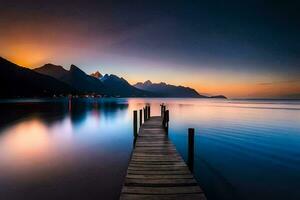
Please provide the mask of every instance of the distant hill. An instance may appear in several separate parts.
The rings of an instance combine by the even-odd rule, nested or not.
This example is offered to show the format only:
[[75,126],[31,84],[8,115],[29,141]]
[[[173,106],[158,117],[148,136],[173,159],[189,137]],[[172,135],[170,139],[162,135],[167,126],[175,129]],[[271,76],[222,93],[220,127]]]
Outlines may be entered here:
[[47,64],[39,68],[34,69],[34,72],[35,71],[42,74],[50,76],[68,84],[82,93],[91,93],[102,94],[106,94],[110,93],[108,91],[101,81],[97,78],[88,75],[80,69],[74,65],[71,65],[70,70],[66,70],[62,67],[57,65],[49,64]]
[[201,95],[195,90],[191,88],[187,87],[170,85],[163,82],[159,83],[153,83],[149,80],[143,83],[141,81],[134,85],[136,88],[151,92],[156,93],[160,96],[163,97],[181,97],[200,98],[206,98],[206,96],[202,95]]
[[0,58],[0,80],[1,88],[0,97],[5,98],[5,97],[9,98],[18,97],[32,97],[36,96],[37,97],[58,95],[62,94],[67,95],[67,94],[75,92],[73,88],[66,84],[56,79],[49,76],[43,75],[31,70],[17,65],[1,57]]
[[215,96],[210,96],[209,98],[222,99],[226,99],[228,98],[223,95],[217,95]]
[[144,97],[155,96],[155,94],[136,88],[128,83],[126,80],[115,75],[111,74],[112,75],[105,74],[104,76],[100,78],[101,82],[105,85],[105,87],[109,89],[109,93],[113,95],[113,96],[132,97]]
[[287,99],[287,100],[291,99],[296,100],[300,100],[300,93],[293,93],[295,94],[290,94],[277,97],[279,99]]
[[291,99],[300,99],[300,93],[298,94],[293,94],[287,96]]

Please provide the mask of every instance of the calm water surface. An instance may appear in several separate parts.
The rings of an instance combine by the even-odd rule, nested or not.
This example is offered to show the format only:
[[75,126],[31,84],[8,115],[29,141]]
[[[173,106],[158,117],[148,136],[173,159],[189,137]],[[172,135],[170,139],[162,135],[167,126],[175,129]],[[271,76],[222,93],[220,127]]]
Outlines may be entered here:
[[0,101],[0,199],[98,199],[118,199],[132,149],[132,110],[140,109],[147,103],[151,104],[153,115],[158,115],[160,111],[159,103],[166,102],[170,111],[170,131],[169,136],[176,146],[181,155],[186,159],[187,147],[187,128],[192,127],[196,128],[195,176],[204,190],[209,200],[236,199],[256,199],[260,200],[271,199],[287,199],[296,200],[300,199],[300,101],[260,101],[173,99],[90,99],[69,101],[65,99],[47,100],[32,100]]

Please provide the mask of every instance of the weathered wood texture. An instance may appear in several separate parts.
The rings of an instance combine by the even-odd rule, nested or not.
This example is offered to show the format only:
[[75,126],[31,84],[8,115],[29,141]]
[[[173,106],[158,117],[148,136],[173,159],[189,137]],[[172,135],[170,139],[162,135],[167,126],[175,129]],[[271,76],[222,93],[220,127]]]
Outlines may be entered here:
[[206,198],[202,190],[199,186],[183,160],[170,140],[169,140],[165,130],[162,125],[162,117],[152,117],[142,125],[140,129],[128,168],[124,184],[120,198],[122,200],[134,200],[138,199],[153,200],[197,200],[205,200]]

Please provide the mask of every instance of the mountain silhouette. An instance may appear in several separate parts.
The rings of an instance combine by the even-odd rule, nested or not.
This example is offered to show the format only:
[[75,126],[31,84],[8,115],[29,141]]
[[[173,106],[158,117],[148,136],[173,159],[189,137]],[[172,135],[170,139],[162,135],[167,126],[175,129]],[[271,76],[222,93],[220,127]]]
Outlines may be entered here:
[[62,95],[60,94],[66,95],[77,91],[71,87],[67,84],[60,81],[52,77],[41,74],[34,71],[17,65],[1,57],[0,58],[0,78],[1,90],[0,97],[4,98],[23,97],[33,97],[35,96],[40,97],[45,96]]
[[57,65],[49,64],[47,64],[39,68],[34,69],[34,72],[35,71],[42,74],[50,76],[68,84],[82,93],[92,93],[104,95],[105,94],[109,94],[108,90],[106,88],[102,82],[97,78],[88,75],[80,69],[74,65],[70,65],[70,70],[66,70],[62,67]]
[[187,87],[170,85],[163,82],[159,83],[153,83],[149,80],[143,83],[141,82],[136,83],[134,86],[137,88],[147,91],[155,93],[162,97],[183,97],[200,98],[204,98],[207,96],[201,95],[195,90],[191,88]]
[[105,87],[109,89],[109,93],[113,95],[113,96],[132,97],[144,97],[155,96],[155,94],[150,92],[149,92],[136,88],[128,83],[125,79],[112,74],[111,75],[105,74],[101,79],[100,77],[101,82],[105,85]]
[[[160,83],[153,83],[149,80],[143,83],[138,83],[133,86],[124,79],[112,74],[105,74],[104,76],[98,71],[89,75],[74,65],[71,65],[69,70],[64,69],[62,66],[50,64],[50,63],[33,70],[19,66],[5,59],[0,57],[0,83],[2,87],[0,97],[38,97],[58,95],[65,95],[72,94],[76,95],[89,94],[97,94],[110,97],[182,97],[205,98],[208,96],[201,95],[194,89],[187,87],[170,85],[162,82]],[[211,97],[212,98],[227,98],[221,95],[220,95]]]
[[103,77],[103,75],[98,71],[95,72],[89,75],[91,76],[99,79]]

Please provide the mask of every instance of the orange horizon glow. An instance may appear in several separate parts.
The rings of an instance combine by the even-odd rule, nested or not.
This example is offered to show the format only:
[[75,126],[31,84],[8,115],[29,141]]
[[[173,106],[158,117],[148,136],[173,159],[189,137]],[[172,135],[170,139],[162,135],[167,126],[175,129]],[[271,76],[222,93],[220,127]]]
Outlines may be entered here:
[[255,84],[236,84],[207,87],[207,88],[204,86],[196,89],[205,93],[211,93],[213,90],[214,94],[226,94],[228,97],[233,98],[250,98],[254,97],[259,98],[274,98],[286,95],[295,94],[300,91],[300,84],[298,83],[287,84],[285,83],[279,84],[261,85],[257,83]]
[[[44,61],[46,57],[45,56],[42,52],[36,53],[32,53],[34,52],[33,51],[27,52],[22,50],[23,49],[14,48],[12,47],[10,52],[13,52],[5,56],[5,58],[18,65],[24,67],[31,69],[36,68],[33,66],[39,66]],[[39,52],[38,51],[34,51],[35,52]],[[20,52],[22,53],[17,53]]]
[[[208,95],[224,95],[229,98],[273,98],[273,97],[300,93],[300,81],[291,83],[286,82],[274,84],[261,84],[259,83],[277,81],[278,77],[267,77],[257,74],[247,74],[231,72],[205,71],[196,71],[188,72],[183,68],[176,69],[179,67],[175,65],[173,70],[169,65],[171,63],[157,64],[143,60],[139,60],[135,65],[136,67],[132,66],[126,62],[128,68],[107,67],[106,70],[112,70],[110,71],[106,71],[100,67],[97,70],[104,74],[107,73],[112,73],[125,78],[129,83],[133,84],[150,80],[155,83],[164,82],[175,85],[180,85],[193,88],[201,94]],[[39,45],[39,41],[31,37],[24,37],[24,36],[15,40],[7,40],[2,43],[5,48],[0,48],[0,55],[9,60],[21,66],[32,69],[43,65],[50,62],[51,63],[61,65],[68,69],[63,64],[52,62],[54,60],[60,61],[77,59],[78,49],[66,46],[61,46],[57,49],[55,44],[62,42],[60,40],[48,42]],[[89,75],[92,71],[88,71],[84,68],[81,68]],[[139,68],[139,62],[143,63],[144,68]],[[151,66],[148,71],[147,66]],[[74,52],[76,55],[70,55]],[[89,60],[83,58],[81,60]],[[146,69],[148,73],[144,73]],[[82,64],[77,67],[82,67]]]
[[[125,74],[121,76],[128,80],[129,84],[134,84],[138,82],[143,82],[150,79],[154,83],[165,82],[169,84],[180,85],[193,88],[201,94],[208,95],[224,95],[229,98],[250,98],[254,97],[263,98],[272,98],[277,96],[284,95],[300,93],[300,82],[288,83],[267,84],[265,85],[258,82],[253,82],[247,83],[241,80],[235,81],[232,83],[221,82],[216,79],[215,80],[212,78],[199,81],[193,80],[182,80],[179,74],[174,71],[174,74],[172,78],[166,76],[160,73],[160,75],[154,77],[155,73],[153,74],[146,74],[140,73],[136,76],[140,77],[137,79],[135,78],[135,74]],[[21,46],[17,47],[10,47],[11,53],[6,55],[5,58],[18,65],[32,69],[43,65],[50,62],[48,57],[47,59],[47,51],[43,51],[42,49],[35,48],[38,50],[26,51],[26,46]]]
[[[174,19],[147,20],[142,23],[137,22],[134,18],[130,20],[130,16],[126,16],[132,24],[121,23],[123,18],[104,8],[107,6],[112,9],[111,5],[101,5],[91,3],[87,4],[51,4],[34,2],[21,3],[17,6],[9,3],[1,9],[0,32],[0,56],[5,58],[18,65],[32,69],[42,66],[47,63],[64,66],[66,70],[73,63],[88,74],[98,70],[103,74],[113,74],[122,77],[132,84],[149,80],[155,83],[164,82],[174,85],[180,85],[193,88],[201,94],[206,95],[224,95],[229,98],[270,98],[292,94],[300,94],[299,59],[295,55],[288,56],[283,47],[282,63],[279,50],[272,54],[273,42],[270,42],[269,50],[262,48],[265,41],[258,40],[249,46],[244,43],[243,38],[253,37],[250,33],[242,32],[243,37],[230,38],[235,35],[214,35],[210,36],[207,31],[207,38],[194,35],[197,31],[206,33],[197,26],[190,26],[191,30],[195,28],[194,33],[188,34],[182,34],[188,30],[174,32],[172,28],[181,30],[183,24],[179,23]],[[299,80],[298,82],[288,82],[289,78]],[[278,42],[283,44],[287,41],[283,40]],[[171,32],[175,37],[168,37]],[[41,9],[35,9],[38,4]],[[229,52],[238,52],[233,55]],[[170,24],[168,20],[175,22]],[[217,41],[224,41],[219,44]],[[29,9],[32,5],[34,9]],[[104,12],[99,12],[102,8]]]

